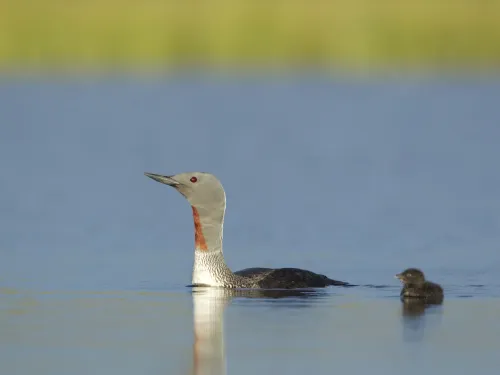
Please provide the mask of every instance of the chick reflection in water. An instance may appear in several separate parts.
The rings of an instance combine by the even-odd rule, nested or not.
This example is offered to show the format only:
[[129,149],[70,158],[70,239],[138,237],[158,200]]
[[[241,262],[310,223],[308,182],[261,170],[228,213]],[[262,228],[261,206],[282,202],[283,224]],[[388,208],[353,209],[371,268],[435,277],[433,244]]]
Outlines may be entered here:
[[402,315],[404,316],[411,317],[415,317],[423,315],[425,313],[425,309],[430,306],[425,303],[425,302],[417,300],[404,300],[402,304]]
[[192,291],[193,301],[194,333],[193,358],[193,375],[226,375],[226,365],[223,326],[224,326],[223,317],[225,309],[234,297],[249,298],[268,298],[273,299],[291,297],[299,297],[304,298],[318,296],[319,293],[312,290],[241,290],[207,287],[193,287]]

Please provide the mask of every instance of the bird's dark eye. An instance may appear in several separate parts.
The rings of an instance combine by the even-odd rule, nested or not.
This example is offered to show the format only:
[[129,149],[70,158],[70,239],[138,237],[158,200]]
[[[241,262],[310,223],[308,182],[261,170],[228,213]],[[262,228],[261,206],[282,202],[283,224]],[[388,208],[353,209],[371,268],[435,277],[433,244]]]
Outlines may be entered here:
[[190,178],[190,180],[192,183],[196,183],[197,182],[197,178],[194,176]]
[[407,276],[410,277],[413,275],[410,273],[408,273]]

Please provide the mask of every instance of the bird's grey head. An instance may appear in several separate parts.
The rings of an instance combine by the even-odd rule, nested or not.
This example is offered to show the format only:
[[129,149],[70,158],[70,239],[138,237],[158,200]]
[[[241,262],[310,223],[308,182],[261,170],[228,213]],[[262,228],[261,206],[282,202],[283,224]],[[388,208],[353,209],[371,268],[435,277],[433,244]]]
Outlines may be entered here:
[[145,173],[145,175],[159,182],[173,187],[185,197],[193,207],[200,209],[212,209],[219,207],[225,208],[225,193],[221,183],[215,176],[209,173],[199,172],[188,172],[170,176],[166,176],[150,173]]

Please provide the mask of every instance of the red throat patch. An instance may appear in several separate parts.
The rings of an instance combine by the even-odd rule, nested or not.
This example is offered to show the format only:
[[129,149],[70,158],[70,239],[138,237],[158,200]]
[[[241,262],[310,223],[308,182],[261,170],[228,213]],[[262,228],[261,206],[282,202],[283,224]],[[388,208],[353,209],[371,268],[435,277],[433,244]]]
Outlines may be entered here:
[[207,244],[202,231],[202,227],[198,211],[193,205],[192,208],[194,222],[195,230],[195,248],[199,250],[206,251],[208,250]]

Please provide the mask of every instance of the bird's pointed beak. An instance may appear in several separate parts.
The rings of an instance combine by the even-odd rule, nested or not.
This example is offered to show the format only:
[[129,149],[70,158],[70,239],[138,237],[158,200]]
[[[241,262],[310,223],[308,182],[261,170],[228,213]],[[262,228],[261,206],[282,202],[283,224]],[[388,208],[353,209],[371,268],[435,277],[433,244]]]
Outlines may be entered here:
[[175,187],[176,186],[181,184],[170,176],[166,176],[150,173],[145,172],[144,175],[158,182],[171,186]]
[[400,274],[396,274],[394,277],[401,280],[402,279],[402,275]]

